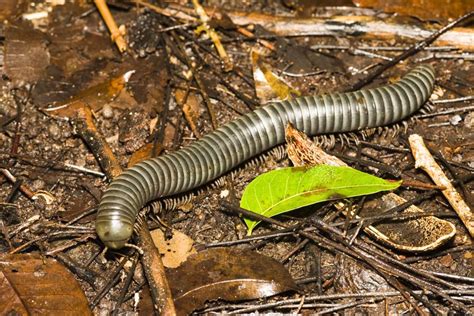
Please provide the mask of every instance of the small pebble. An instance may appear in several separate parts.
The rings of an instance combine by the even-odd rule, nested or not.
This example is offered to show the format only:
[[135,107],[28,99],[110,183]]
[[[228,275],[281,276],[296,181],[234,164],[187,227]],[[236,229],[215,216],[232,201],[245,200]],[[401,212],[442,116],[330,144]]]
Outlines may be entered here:
[[31,189],[34,191],[43,190],[45,188],[46,184],[43,180],[39,179],[37,179],[33,181],[31,185]]
[[112,118],[114,113],[113,114],[113,109],[109,104],[105,104],[102,111],[102,115],[105,119],[109,119]]
[[471,112],[467,114],[464,119],[464,123],[467,128],[472,129],[474,128],[474,112]]
[[78,157],[75,162],[74,165],[80,167],[85,167],[86,161],[84,157]]
[[55,122],[51,122],[48,128],[49,135],[54,139],[57,140],[60,138],[60,132],[61,132],[60,128]]
[[449,121],[450,121],[451,125],[455,126],[459,124],[462,120],[462,117],[461,116],[457,114],[457,115],[452,116]]

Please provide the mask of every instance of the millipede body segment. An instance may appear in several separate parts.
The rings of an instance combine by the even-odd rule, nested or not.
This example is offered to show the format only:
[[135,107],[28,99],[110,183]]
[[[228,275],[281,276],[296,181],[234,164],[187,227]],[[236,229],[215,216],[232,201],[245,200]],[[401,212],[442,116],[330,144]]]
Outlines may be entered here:
[[247,160],[283,142],[285,127],[290,122],[298,129],[310,135],[354,131],[387,125],[399,121],[415,112],[428,100],[434,87],[435,75],[434,69],[429,65],[419,65],[396,83],[376,88],[346,93],[337,93],[315,96],[301,97],[286,101],[272,103],[261,107],[226,124],[187,147],[167,155],[143,161],[128,169],[111,182],[104,194],[99,206],[96,222],[97,233],[106,246],[117,249],[123,247],[131,236],[138,211],[148,202],[161,197],[172,195],[193,189],[213,180]]

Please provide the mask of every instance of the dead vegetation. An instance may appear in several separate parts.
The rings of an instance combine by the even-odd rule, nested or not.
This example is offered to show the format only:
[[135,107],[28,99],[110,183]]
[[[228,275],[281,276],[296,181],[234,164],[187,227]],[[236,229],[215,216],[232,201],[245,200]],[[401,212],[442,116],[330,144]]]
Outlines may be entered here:
[[[136,1],[108,2],[111,15],[101,16],[106,8],[105,1],[65,3],[18,0],[0,0],[0,62],[2,74],[0,81],[0,252],[4,254],[0,266],[1,312],[35,313],[156,314],[279,312],[291,313],[444,314],[454,310],[464,314],[474,312],[474,289],[472,227],[474,152],[473,72],[474,48],[473,13],[461,5],[453,7],[451,18],[435,11],[437,6],[423,10],[422,21],[415,18],[367,8],[314,6],[303,1],[220,1],[169,3]],[[348,91],[391,82],[419,63],[431,63],[437,74],[435,91],[427,105],[408,120],[392,126],[351,133],[316,136],[313,143],[287,134],[290,149],[279,146],[243,164],[213,182],[192,191],[156,200],[143,209],[132,240],[122,250],[107,250],[95,233],[95,216],[101,196],[110,181],[136,162],[179,150],[239,116],[257,108],[263,103],[297,96]],[[388,179],[401,179],[405,182],[396,192],[314,205],[276,218],[256,218],[264,222],[248,237],[241,216],[256,217],[237,206],[244,188],[255,176],[269,170],[298,163],[313,164],[321,157]],[[429,178],[411,153],[409,135],[419,134],[450,183]],[[448,201],[443,195],[448,188],[457,201]],[[64,295],[52,302],[44,298],[51,294]],[[318,143],[330,156],[315,148]]]

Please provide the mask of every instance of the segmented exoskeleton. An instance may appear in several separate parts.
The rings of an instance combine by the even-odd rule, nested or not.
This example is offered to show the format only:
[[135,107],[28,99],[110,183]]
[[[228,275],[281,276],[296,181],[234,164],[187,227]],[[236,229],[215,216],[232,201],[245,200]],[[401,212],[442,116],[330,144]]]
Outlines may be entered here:
[[337,93],[296,98],[291,100],[272,103],[261,107],[221,127],[187,147],[167,155],[143,161],[135,165],[113,180],[103,196],[99,206],[96,222],[97,233],[106,246],[113,248],[122,248],[131,235],[138,211],[148,202],[157,198],[172,195],[193,189],[213,180],[254,156],[284,142],[284,131],[288,122],[309,135],[314,135],[353,131],[382,126],[399,121],[415,112],[427,101],[434,87],[435,76],[434,69],[429,65],[421,65],[411,71],[397,83],[375,88],[346,93]]

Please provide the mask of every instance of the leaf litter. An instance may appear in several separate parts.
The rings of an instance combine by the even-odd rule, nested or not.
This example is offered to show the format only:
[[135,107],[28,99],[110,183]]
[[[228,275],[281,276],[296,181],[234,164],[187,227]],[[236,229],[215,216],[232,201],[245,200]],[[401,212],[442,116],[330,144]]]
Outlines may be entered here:
[[[27,219],[33,215],[52,220],[68,206],[60,201],[69,199],[71,195],[88,196],[84,201],[97,201],[89,192],[91,187],[96,190],[103,189],[105,182],[95,176],[56,169],[60,165],[71,164],[96,171],[100,168],[91,153],[79,139],[73,137],[69,125],[52,121],[35,110],[48,104],[68,99],[83,90],[133,69],[142,76],[132,76],[127,89],[127,96],[119,95],[112,104],[114,108],[110,115],[94,117],[96,123],[116,153],[121,153],[120,162],[123,167],[135,149],[133,135],[140,132],[131,128],[123,142],[119,141],[117,123],[124,114],[139,108],[152,113],[142,116],[143,126],[147,126],[162,109],[166,82],[163,61],[159,47],[159,34],[154,27],[149,44],[146,36],[141,39],[147,48],[142,51],[132,49],[127,56],[121,56],[115,50],[96,13],[87,12],[91,7],[78,7],[72,4],[53,8],[50,25],[43,24],[42,28],[51,26],[51,32],[44,32],[47,39],[37,47],[50,54],[49,65],[44,69],[44,63],[34,65],[25,59],[25,65],[35,66],[43,75],[30,93],[35,106],[27,105],[20,125],[13,123],[5,125],[16,111],[15,102],[7,97],[0,108],[2,158],[7,157],[5,161],[12,162],[12,157],[3,155],[20,135],[20,153],[31,156],[15,158],[14,172],[25,185],[51,190],[59,200],[53,205],[34,204],[20,195],[10,200],[9,194],[16,195],[10,183],[2,182],[1,198],[2,208],[12,217],[20,217],[25,223],[5,221],[10,232],[0,245],[7,251],[14,247],[25,245],[24,251],[33,251],[38,248],[56,251],[62,249],[78,262],[84,262],[85,267],[106,275],[116,267],[116,254],[109,254],[104,258],[94,259],[102,250],[98,243],[67,239],[66,241],[74,246],[67,248],[45,230],[41,221],[30,227]],[[199,247],[205,244],[244,239],[245,229],[238,218],[214,211],[219,208],[218,192],[224,189],[229,191],[229,196],[239,195],[246,183],[258,173],[287,165],[287,161],[271,156],[264,161],[248,166],[246,172],[226,177],[217,189],[203,193],[195,200],[193,212],[182,213],[178,208],[161,215],[173,223],[173,227],[185,232],[194,239]],[[323,264],[320,272],[306,267],[308,249],[295,247],[300,240],[291,235],[282,238],[251,244],[261,252],[278,258],[289,252],[291,263],[285,267],[294,277],[320,279],[324,295],[332,291],[332,257],[330,251],[322,250]],[[465,162],[470,148],[456,149],[465,142],[461,137],[464,126],[461,122],[454,133],[449,127],[433,135],[435,142],[447,136],[438,147],[448,159]],[[346,83],[347,77],[322,74],[303,77],[300,81],[276,71],[281,76],[300,91],[313,91],[314,87],[326,86],[321,91],[335,91]],[[226,121],[236,115],[226,107],[226,102],[240,111],[246,111],[246,106],[225,89],[216,77],[203,75],[212,96],[223,102],[217,107],[219,120]],[[192,141],[192,135],[172,101],[168,127],[174,132],[168,136],[166,151]],[[447,70],[440,73],[440,82],[448,82],[451,74],[457,83],[461,82],[463,93],[473,93],[468,83],[469,64],[433,58]],[[249,46],[244,42],[234,45],[228,41],[229,32],[240,26],[236,25],[224,32],[217,24],[216,31],[219,35],[225,34],[223,43],[237,65],[249,73],[248,56]],[[280,38],[270,43],[284,42],[291,47],[327,44],[361,44],[342,33],[335,37],[315,40],[309,37],[287,41]],[[115,298],[122,286],[122,282],[105,298],[101,300],[97,311],[132,311],[137,301],[130,300],[121,307],[114,307]],[[345,65],[362,70],[376,60],[356,58],[347,52],[325,51],[338,60],[351,61]],[[457,273],[462,274],[463,268],[471,257],[468,250],[453,255]],[[253,85],[249,88],[241,77],[237,78],[226,77],[232,85],[252,97],[255,92]],[[133,20],[137,17],[135,11],[113,10],[113,15],[122,21]],[[19,86],[33,78],[25,71],[9,73]],[[139,13],[138,18],[146,16],[162,28],[174,25],[149,13]],[[196,118],[197,129],[204,135],[209,129],[205,118]],[[277,2],[266,8],[255,2],[249,9],[275,13],[272,6],[279,7]],[[300,63],[295,71],[304,76],[319,69],[304,69],[307,63]],[[386,46],[405,42],[399,39],[388,42],[373,41],[368,44]],[[172,75],[173,81],[180,77],[182,61],[177,60],[172,66],[180,69]],[[401,154],[392,161],[401,169],[407,167]],[[298,55],[283,60],[280,70],[299,59]],[[138,143],[151,142],[149,132],[136,137]],[[315,283],[310,282],[306,287],[308,297],[317,292]],[[434,260],[420,266],[435,271],[439,268]],[[427,202],[430,210],[438,209],[442,202],[436,200]],[[86,283],[80,283],[89,299],[94,291]],[[90,219],[80,223],[86,226],[71,227],[67,229],[91,229]],[[460,234],[454,241],[454,246],[463,247],[466,242]],[[363,147],[363,152],[379,157],[380,153]],[[259,233],[269,232],[269,227],[262,225],[255,230]],[[185,24],[177,27],[182,37],[187,32]],[[143,284],[138,271],[134,277],[136,284]],[[134,41],[135,32],[129,27],[130,44]],[[413,128],[428,128],[422,121]],[[206,300],[214,301],[219,295],[209,295]],[[147,28],[139,24],[137,31],[146,32]],[[47,176],[53,179],[46,184],[40,182]],[[331,69],[340,71],[338,61]],[[130,296],[138,290],[132,284]],[[283,54],[292,55],[294,50],[288,49]],[[220,302],[223,310],[233,310]],[[37,236],[49,238],[34,242]],[[15,126],[20,126],[20,134],[15,133]],[[173,207],[179,203],[179,199],[169,204]],[[204,74],[208,71],[206,66],[199,71]],[[8,85],[2,80],[1,86],[4,90]],[[80,181],[88,183],[89,188],[82,186]],[[122,147],[126,142],[129,149],[124,151]],[[329,214],[328,218],[338,218],[338,215]],[[181,87],[184,81],[172,83]],[[278,296],[277,300],[283,300],[288,296]],[[167,39],[168,45],[177,39]],[[383,161],[390,161],[390,157],[382,157]],[[175,57],[176,52],[171,49],[170,53]],[[346,152],[354,149],[341,148]],[[220,60],[215,69],[220,69]],[[193,44],[187,43],[188,50]],[[205,39],[199,40],[206,45]]]
[[248,300],[272,296],[282,292],[294,291],[298,289],[292,278],[284,266],[273,259],[251,251],[228,248],[212,248],[193,255],[177,269],[169,270],[167,274],[172,290],[175,303],[178,310],[178,315],[187,315],[198,308],[202,308],[205,301],[220,299],[230,301],[237,301]]

